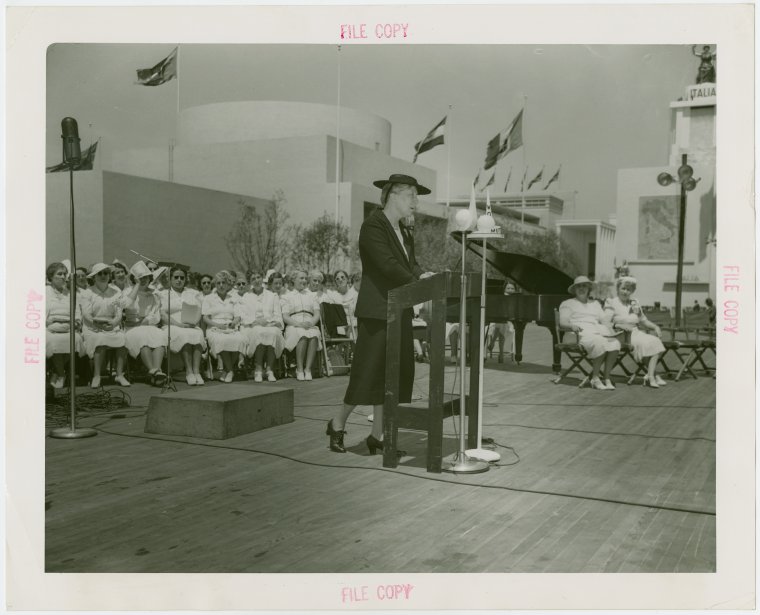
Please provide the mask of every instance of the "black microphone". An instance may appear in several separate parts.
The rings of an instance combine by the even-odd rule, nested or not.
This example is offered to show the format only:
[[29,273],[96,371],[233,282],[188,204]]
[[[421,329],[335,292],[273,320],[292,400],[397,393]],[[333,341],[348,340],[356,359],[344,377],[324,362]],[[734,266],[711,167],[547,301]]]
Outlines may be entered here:
[[69,117],[65,117],[61,123],[63,146],[63,162],[69,164],[81,162],[81,156],[80,139],[78,133],[78,125],[76,119]]

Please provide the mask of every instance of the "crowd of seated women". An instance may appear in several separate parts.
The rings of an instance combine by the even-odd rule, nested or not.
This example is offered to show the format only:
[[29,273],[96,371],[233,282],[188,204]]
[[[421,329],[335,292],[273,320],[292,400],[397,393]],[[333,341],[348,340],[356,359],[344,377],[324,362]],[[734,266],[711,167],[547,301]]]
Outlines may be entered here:
[[65,262],[53,262],[47,268],[46,354],[49,360],[50,384],[55,389],[65,385],[65,366],[70,354],[71,327],[74,327],[75,353],[90,359],[92,388],[100,387],[103,370],[110,364],[116,384],[128,387],[128,356],[142,363],[151,384],[161,387],[168,377],[163,368],[167,345],[171,353],[181,354],[187,384],[198,387],[214,377],[214,367],[219,369],[218,379],[226,383],[233,382],[236,368],[252,362],[254,382],[275,381],[278,362],[285,351],[289,352],[297,380],[311,381],[314,363],[321,348],[320,303],[335,303],[344,306],[350,328],[355,329],[354,311],[362,274],[340,270],[327,277],[320,271],[293,271],[287,277],[276,271],[242,273],[227,269],[211,275],[189,271],[184,267],[163,268],[152,262],[138,261],[130,269],[118,259],[111,264],[97,263],[87,269],[78,267],[74,273],[77,287],[75,313],[72,320],[69,290],[69,270]]

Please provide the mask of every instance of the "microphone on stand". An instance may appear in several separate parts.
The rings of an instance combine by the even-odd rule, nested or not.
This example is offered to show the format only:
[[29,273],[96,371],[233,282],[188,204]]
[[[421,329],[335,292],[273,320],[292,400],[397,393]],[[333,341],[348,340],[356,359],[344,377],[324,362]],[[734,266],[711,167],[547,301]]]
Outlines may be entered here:
[[63,147],[63,162],[70,165],[81,161],[81,153],[80,140],[78,132],[78,125],[76,119],[67,117],[62,120],[61,124]]

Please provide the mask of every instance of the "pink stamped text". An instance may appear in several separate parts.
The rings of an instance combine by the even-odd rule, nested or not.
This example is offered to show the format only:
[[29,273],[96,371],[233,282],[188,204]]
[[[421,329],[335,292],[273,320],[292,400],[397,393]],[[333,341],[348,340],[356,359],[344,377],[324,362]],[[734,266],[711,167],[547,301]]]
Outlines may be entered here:
[[[39,330],[43,319],[42,310],[42,302],[44,297],[35,291],[31,289],[27,294],[25,317],[25,328],[34,331]],[[39,364],[41,355],[40,348],[40,336],[31,334],[24,337],[24,363],[29,364]]]
[[[732,299],[728,299],[723,302],[723,309],[724,331],[733,334],[738,334],[739,330],[739,304],[738,300]],[[740,270],[739,266],[732,265],[730,266],[723,266],[723,290],[727,293],[738,293],[740,290],[739,276]]]
[[342,40],[353,39],[365,39],[369,38],[369,33],[373,33],[376,39],[389,39],[408,38],[409,23],[376,23],[373,28],[368,29],[366,23],[359,24],[340,24],[340,37]]
[[373,601],[386,601],[409,600],[414,586],[411,584],[382,584],[375,586],[367,586],[341,587],[341,602],[345,604]]

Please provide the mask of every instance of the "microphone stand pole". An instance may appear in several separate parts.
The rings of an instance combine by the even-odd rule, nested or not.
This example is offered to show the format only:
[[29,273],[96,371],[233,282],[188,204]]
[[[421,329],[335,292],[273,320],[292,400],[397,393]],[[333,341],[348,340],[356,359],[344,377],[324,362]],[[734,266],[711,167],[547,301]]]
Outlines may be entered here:
[[90,428],[76,428],[76,333],[75,326],[76,304],[76,258],[75,247],[73,173],[74,161],[69,161],[70,193],[70,259],[71,263],[70,282],[70,355],[69,370],[70,426],[53,429],[48,433],[52,438],[67,439],[75,439],[96,436],[97,430]]
[[469,458],[465,452],[466,444],[466,423],[465,418],[466,410],[466,323],[467,283],[465,267],[467,231],[462,231],[461,243],[462,245],[460,299],[460,330],[459,334],[460,342],[460,398],[459,403],[460,425],[459,429],[460,439],[458,452],[451,456],[451,466],[442,468],[445,472],[458,473],[478,473],[488,471],[488,463]]

